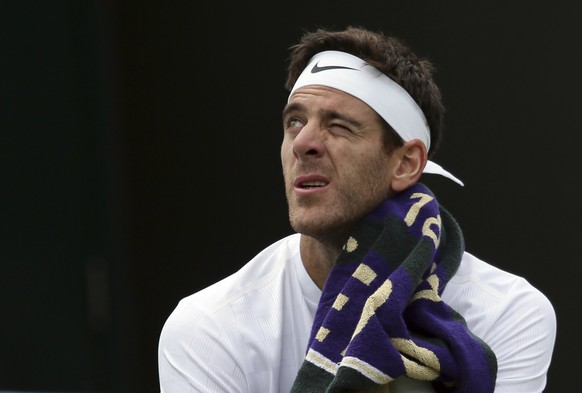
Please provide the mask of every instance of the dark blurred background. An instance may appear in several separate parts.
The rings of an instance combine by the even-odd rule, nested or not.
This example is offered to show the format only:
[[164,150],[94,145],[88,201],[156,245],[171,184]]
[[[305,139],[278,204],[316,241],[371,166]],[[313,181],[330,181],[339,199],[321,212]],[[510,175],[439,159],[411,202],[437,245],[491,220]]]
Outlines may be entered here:
[[1,151],[0,290],[0,390],[67,392],[158,392],[157,339],[166,318],[181,298],[237,270],[266,245],[289,233],[279,162],[280,116],[287,94],[283,87],[288,49],[306,28],[360,25],[396,35],[437,65],[436,77],[448,108],[445,141],[435,160],[464,180],[465,188],[437,178],[425,179],[464,228],[468,250],[491,263],[527,278],[553,301],[558,317],[558,336],[546,392],[563,392],[579,385],[576,360],[581,348],[577,325],[581,297],[578,290],[582,259],[579,253],[582,214],[578,197],[582,130],[580,125],[582,16],[575,2],[479,1],[295,1],[291,2],[97,1],[86,0],[0,1],[0,147]]

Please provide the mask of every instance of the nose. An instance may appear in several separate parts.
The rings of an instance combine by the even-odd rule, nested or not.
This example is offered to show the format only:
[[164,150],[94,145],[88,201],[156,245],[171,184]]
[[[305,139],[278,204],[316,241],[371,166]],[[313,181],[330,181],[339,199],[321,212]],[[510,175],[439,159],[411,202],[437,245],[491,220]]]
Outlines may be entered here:
[[300,158],[319,157],[323,155],[325,151],[325,133],[321,126],[313,122],[306,124],[296,136],[293,142],[293,150],[295,155]]

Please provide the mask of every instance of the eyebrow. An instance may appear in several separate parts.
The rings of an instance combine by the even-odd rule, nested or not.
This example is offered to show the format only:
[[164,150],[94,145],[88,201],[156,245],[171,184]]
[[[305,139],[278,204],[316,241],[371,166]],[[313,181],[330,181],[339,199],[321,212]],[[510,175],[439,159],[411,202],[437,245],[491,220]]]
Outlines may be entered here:
[[305,106],[301,104],[295,103],[290,103],[285,106],[282,112],[282,117],[285,118],[290,112],[297,111],[301,111],[305,110]]
[[[321,109],[319,112],[320,116],[326,120],[337,119],[344,121],[356,127],[361,127],[363,126],[361,122],[353,118],[353,117],[342,114],[334,110]],[[282,117],[285,118],[290,112],[297,111],[306,111],[306,106],[302,104],[298,103],[290,103],[285,106],[282,113]]]

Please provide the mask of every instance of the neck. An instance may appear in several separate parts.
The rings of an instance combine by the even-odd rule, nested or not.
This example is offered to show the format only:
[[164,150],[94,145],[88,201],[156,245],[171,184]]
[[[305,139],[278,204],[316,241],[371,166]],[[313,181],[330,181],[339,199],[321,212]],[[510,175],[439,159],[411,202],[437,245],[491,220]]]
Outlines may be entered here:
[[340,240],[321,239],[302,234],[300,242],[300,253],[303,264],[310,277],[319,288],[322,289],[328,276],[336,261],[340,253],[345,242],[344,239]]

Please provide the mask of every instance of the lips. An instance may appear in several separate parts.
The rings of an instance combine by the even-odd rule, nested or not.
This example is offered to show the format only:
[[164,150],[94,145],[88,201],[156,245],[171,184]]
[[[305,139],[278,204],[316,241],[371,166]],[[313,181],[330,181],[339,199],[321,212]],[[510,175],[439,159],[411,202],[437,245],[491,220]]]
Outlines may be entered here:
[[327,186],[329,184],[329,180],[323,176],[317,175],[307,175],[298,177],[294,183],[294,187],[305,190],[320,188]]

